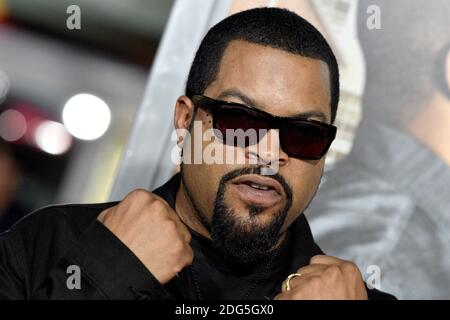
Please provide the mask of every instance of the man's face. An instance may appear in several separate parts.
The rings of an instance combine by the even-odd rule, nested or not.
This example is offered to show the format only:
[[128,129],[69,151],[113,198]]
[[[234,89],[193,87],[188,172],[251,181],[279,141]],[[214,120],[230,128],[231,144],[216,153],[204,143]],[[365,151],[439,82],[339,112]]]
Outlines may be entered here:
[[[246,163],[218,164],[183,164],[183,181],[190,197],[199,212],[207,222],[210,234],[215,242],[222,242],[219,247],[228,246],[230,252],[241,250],[243,255],[255,254],[247,260],[252,260],[275,245],[280,236],[289,226],[306,208],[316,191],[323,171],[324,160],[304,160],[290,157],[280,148],[277,130],[270,130],[258,144],[266,143],[266,148],[262,150],[224,145],[217,141],[225,154],[231,151],[241,155]],[[255,106],[273,115],[289,117],[310,113],[309,119],[331,123],[329,72],[327,65],[320,60],[307,58],[276,49],[237,40],[230,43],[224,53],[216,79],[208,86],[203,95],[213,98]],[[212,114],[202,109],[198,109],[194,120],[201,121],[203,132],[212,127]],[[278,172],[275,176],[262,176],[257,169],[266,164],[277,162]],[[184,148],[193,148],[196,132],[191,130],[191,139],[186,143]],[[256,184],[273,186],[268,191],[252,187]],[[186,108],[178,99],[177,108]],[[212,141],[203,141],[204,149]],[[249,163],[256,160],[257,165]]]

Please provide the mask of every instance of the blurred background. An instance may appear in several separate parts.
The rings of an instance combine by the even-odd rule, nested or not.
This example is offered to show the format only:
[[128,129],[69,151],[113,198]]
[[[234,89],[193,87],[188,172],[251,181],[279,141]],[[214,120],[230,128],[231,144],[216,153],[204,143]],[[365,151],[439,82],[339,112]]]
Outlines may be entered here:
[[[92,1],[16,0],[6,1],[0,0],[0,188],[3,200],[0,204],[0,213],[9,206],[20,207],[22,211],[30,211],[53,202],[90,202],[105,201],[108,197],[120,158],[137,110],[142,100],[149,70],[172,6],[171,0],[133,1],[105,0]],[[68,29],[66,21],[70,15],[66,11],[71,4],[77,4],[81,10],[81,29]]]
[[26,213],[53,203],[83,203],[119,200],[134,188],[153,189],[166,181],[177,169],[171,160],[173,141],[172,114],[176,98],[182,94],[190,65],[200,41],[210,27],[228,15],[249,8],[263,6],[279,6],[295,11],[317,27],[332,46],[340,65],[341,95],[336,122],[338,134],[326,158],[325,174],[318,194],[306,212],[316,240],[327,253],[357,262],[366,280],[368,267],[377,266],[383,273],[383,288],[402,298],[450,298],[450,292],[450,149],[450,2],[443,0],[129,0],[0,0],[0,231],[4,230]]
[[[2,182],[2,190],[10,189],[7,197],[5,191],[0,212],[10,206],[28,211],[56,202],[99,202],[108,200],[136,114],[143,100],[149,71],[173,5],[172,0],[132,0],[128,1],[110,0],[59,1],[47,0],[0,0],[0,127]],[[351,146],[352,130],[359,120],[359,98],[362,78],[361,63],[343,64],[343,97],[340,117],[346,127],[340,131],[328,160],[331,164],[347,153]],[[340,36],[333,40],[336,46],[343,46],[344,36],[352,33],[352,12],[355,1],[342,0],[334,2],[314,1],[327,23]],[[204,24],[191,27],[199,33],[190,45],[193,49],[210,24],[228,14],[254,6],[268,5],[267,1],[225,1],[220,6],[211,1],[208,8],[200,12],[210,15]],[[67,24],[72,12],[67,9],[74,4],[80,8],[80,29],[69,29]],[[360,61],[359,51],[346,50],[341,52],[341,61]],[[181,1],[180,7],[195,8],[196,1]],[[189,65],[192,49],[181,56]],[[174,100],[168,99],[162,107],[171,110]],[[348,36],[345,42],[353,47],[357,44],[354,38]],[[171,42],[177,35],[171,30],[167,30]],[[180,70],[172,70],[180,78],[186,77]],[[171,94],[174,99],[181,91],[174,89]],[[161,61],[158,70],[167,65],[167,61]],[[152,182],[146,183],[156,185],[165,179]],[[285,5],[301,10],[292,5],[294,1]],[[164,123],[164,130],[172,124]],[[140,144],[147,138],[141,136]],[[193,21],[202,18],[193,16]],[[174,21],[176,28],[180,22]]]

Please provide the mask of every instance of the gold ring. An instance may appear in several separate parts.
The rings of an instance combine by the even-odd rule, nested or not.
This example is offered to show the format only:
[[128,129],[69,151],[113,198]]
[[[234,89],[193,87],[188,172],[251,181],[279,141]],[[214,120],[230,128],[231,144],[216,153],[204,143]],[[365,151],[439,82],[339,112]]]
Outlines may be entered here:
[[294,274],[290,274],[283,283],[283,291],[289,291],[290,289],[290,281],[292,278],[302,276],[302,274],[300,273],[292,273]]

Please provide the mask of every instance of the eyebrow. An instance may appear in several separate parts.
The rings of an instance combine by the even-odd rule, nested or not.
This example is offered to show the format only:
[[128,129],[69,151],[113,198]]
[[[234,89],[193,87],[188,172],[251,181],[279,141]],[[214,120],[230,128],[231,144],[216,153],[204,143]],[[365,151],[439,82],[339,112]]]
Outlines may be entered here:
[[[239,99],[247,105],[261,110],[266,111],[265,108],[262,107],[251,98],[238,89],[232,88],[222,91],[217,98],[218,99],[223,100],[234,97]],[[289,118],[304,119],[308,119],[314,117],[318,118],[324,122],[328,122],[328,118],[323,112],[317,111],[308,111],[297,114],[293,116],[289,116]]]

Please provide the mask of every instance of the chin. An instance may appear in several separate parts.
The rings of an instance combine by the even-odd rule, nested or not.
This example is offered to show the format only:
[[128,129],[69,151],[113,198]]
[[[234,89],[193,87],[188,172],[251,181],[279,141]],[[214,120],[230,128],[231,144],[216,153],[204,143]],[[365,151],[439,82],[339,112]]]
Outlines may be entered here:
[[276,215],[280,214],[279,210],[273,209],[262,209],[251,207],[251,208],[240,210],[232,209],[232,219],[234,220],[234,224],[241,227],[245,230],[247,229],[253,231],[256,229],[262,229],[266,227],[272,223],[276,219]]

